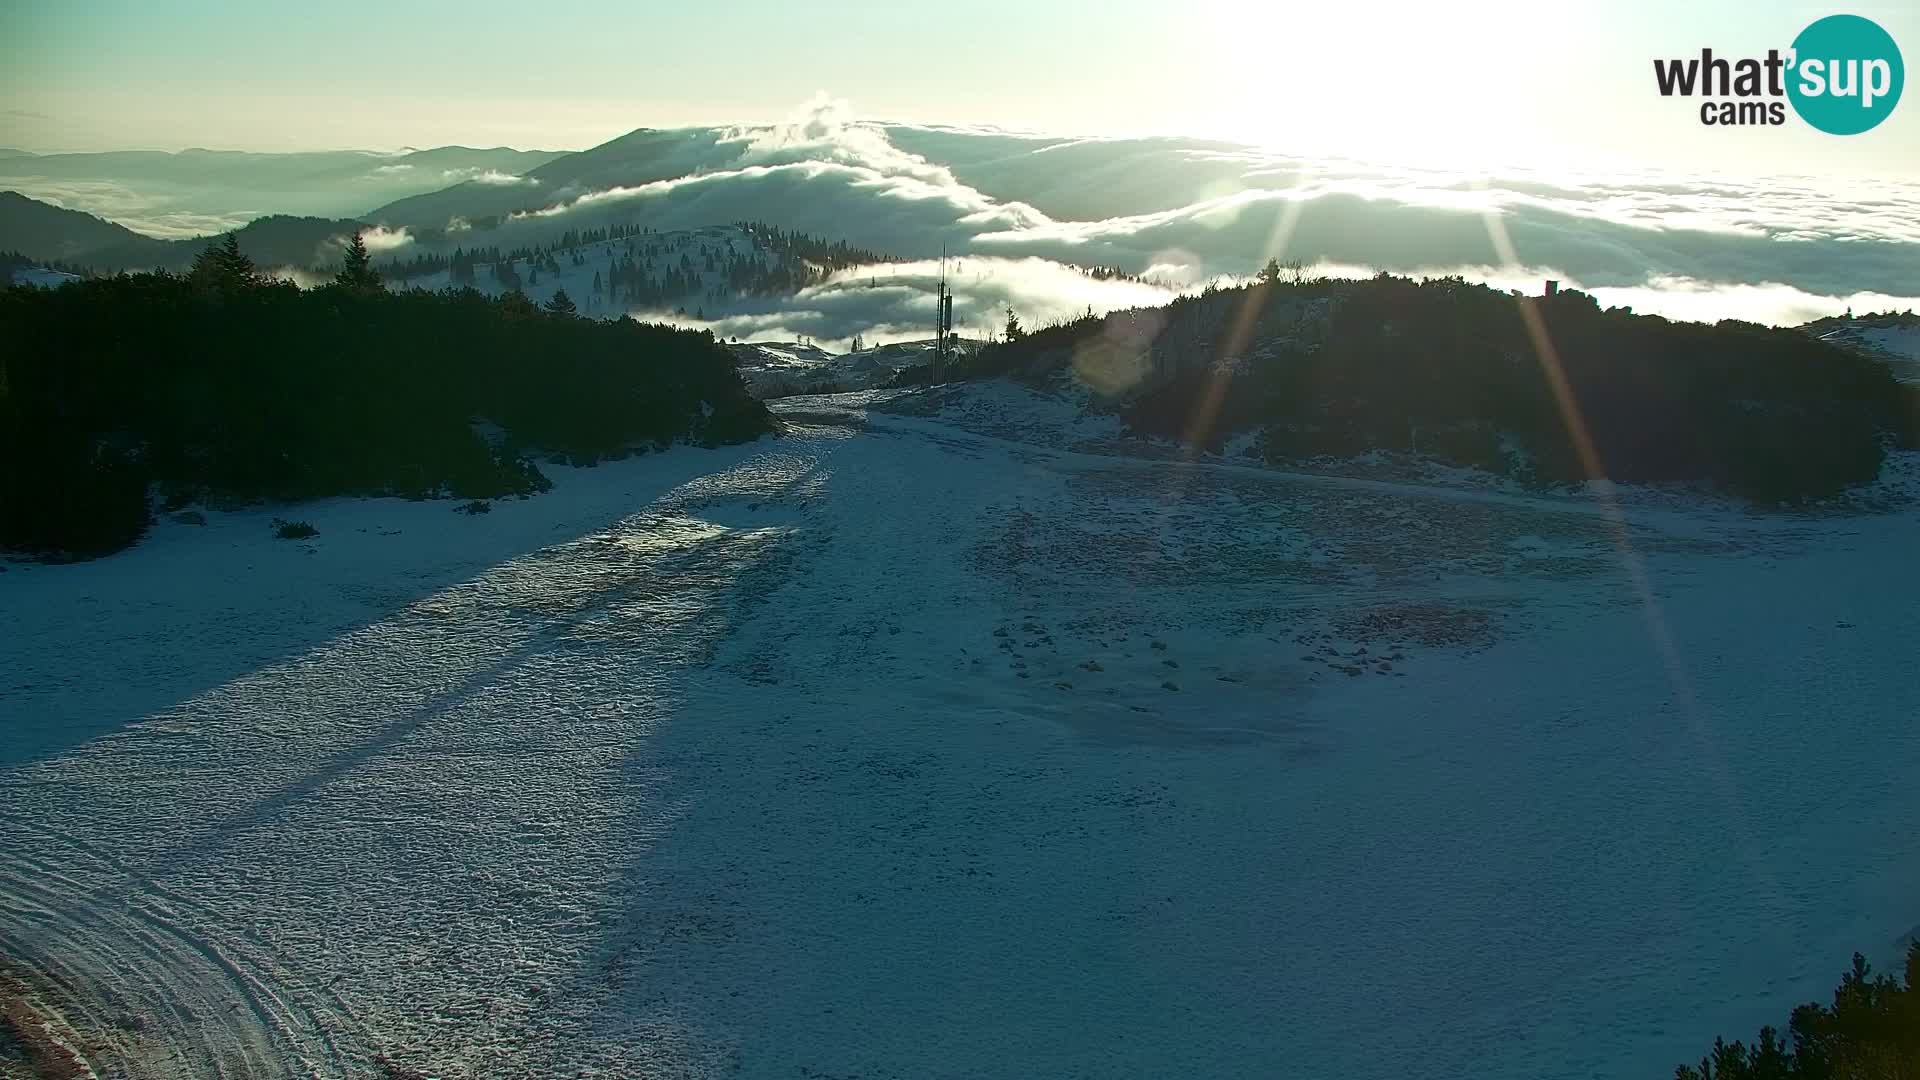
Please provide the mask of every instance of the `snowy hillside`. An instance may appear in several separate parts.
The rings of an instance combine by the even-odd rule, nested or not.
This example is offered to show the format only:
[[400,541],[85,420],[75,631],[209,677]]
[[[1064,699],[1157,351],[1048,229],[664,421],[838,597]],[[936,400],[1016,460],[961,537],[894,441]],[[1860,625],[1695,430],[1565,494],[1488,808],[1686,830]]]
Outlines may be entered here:
[[1903,382],[1920,384],[1920,318],[1909,312],[1901,314],[1881,314],[1850,318],[1823,319],[1807,325],[1806,329],[1824,341],[1847,347],[1885,362]]
[[10,283],[16,285],[27,285],[51,288],[82,279],[77,275],[44,267],[31,266],[13,269],[10,274]]
[[884,385],[901,369],[927,364],[933,358],[933,340],[899,342],[836,353],[810,343],[780,342],[747,342],[728,345],[737,358],[740,371],[753,395],[764,398],[869,389]]
[[[733,225],[698,228],[545,248],[541,255],[472,263],[471,280],[458,279],[451,269],[403,277],[390,263],[382,265],[389,289],[419,288],[432,290],[468,285],[494,296],[517,289],[537,303],[544,304],[564,290],[586,317],[617,318],[628,313],[671,314],[697,320],[705,317],[704,303],[724,300],[724,273],[713,264],[716,257],[738,256],[769,265],[775,258],[752,235]],[[688,275],[687,288],[663,306],[646,306],[623,297],[610,283],[622,260],[633,260],[641,272],[658,279],[670,272]],[[449,253],[460,248],[457,237],[441,246]]]
[[732,224],[666,231],[619,225],[583,233],[569,231],[541,244],[502,251],[457,230],[428,245],[377,231],[370,234],[369,247],[389,253],[377,263],[390,289],[438,289],[468,286],[493,295],[516,291],[543,305],[564,291],[583,317],[612,319],[626,316],[711,328],[724,339],[740,314],[765,311],[841,269],[875,261],[873,254],[763,225]]
[[[517,290],[539,305],[549,304],[563,290],[583,317],[609,319],[625,316],[709,329],[732,349],[754,394],[764,397],[880,386],[903,368],[927,363],[933,350],[924,325],[869,324],[867,318],[886,318],[876,310],[855,308],[828,329],[853,328],[851,337],[831,340],[778,340],[777,333],[790,327],[789,304],[822,306],[824,296],[884,296],[883,304],[896,307],[924,300],[929,321],[937,272],[916,264],[865,265],[839,272],[793,253],[751,226],[727,225],[661,232],[643,229],[610,238],[569,242],[564,239],[528,253],[492,258],[462,248],[463,235],[454,233],[427,251],[408,245],[381,264],[388,289],[436,289],[467,285],[494,296]],[[454,267],[407,273],[407,268],[444,260],[464,254],[467,277]],[[977,290],[989,279],[983,270],[956,284]],[[985,310],[991,293],[973,293],[975,305]],[[859,340],[863,330],[881,342],[868,347]]]

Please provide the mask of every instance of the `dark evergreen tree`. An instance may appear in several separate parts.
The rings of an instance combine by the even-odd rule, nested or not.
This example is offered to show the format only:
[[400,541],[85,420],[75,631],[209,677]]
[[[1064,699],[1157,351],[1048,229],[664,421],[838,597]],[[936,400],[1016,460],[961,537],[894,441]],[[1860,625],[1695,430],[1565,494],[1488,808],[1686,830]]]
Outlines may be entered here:
[[545,310],[553,314],[567,316],[573,316],[577,314],[577,306],[563,289],[556,290],[556,292],[545,306]]
[[1789,1027],[1790,1042],[1781,1039],[1773,1027],[1762,1027],[1755,1045],[1717,1039],[1711,1051],[1695,1066],[1682,1065],[1675,1070],[1675,1080],[1905,1080],[1920,1076],[1920,941],[1909,943],[1904,982],[1886,975],[1874,976],[1863,956],[1857,954],[1833,995],[1832,1007],[1810,1002],[1793,1010]]
[[383,288],[380,274],[373,269],[370,255],[360,232],[356,231],[347,244],[342,268],[335,277],[335,283],[345,288],[357,291],[371,291]]
[[225,293],[236,291],[258,283],[259,277],[256,265],[240,250],[237,233],[231,232],[211,242],[195,259],[189,274],[190,280],[201,289]]

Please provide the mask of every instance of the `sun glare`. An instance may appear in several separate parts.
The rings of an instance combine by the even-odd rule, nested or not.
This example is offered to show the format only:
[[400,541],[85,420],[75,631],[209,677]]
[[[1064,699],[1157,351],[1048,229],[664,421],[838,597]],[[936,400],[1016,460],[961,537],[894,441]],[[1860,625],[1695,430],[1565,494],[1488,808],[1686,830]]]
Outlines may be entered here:
[[1517,135],[1530,127],[1513,121],[1542,107],[1533,100],[1515,100],[1511,86],[1548,84],[1536,75],[1552,62],[1542,42],[1555,40],[1561,14],[1550,7],[1502,1],[1464,8],[1409,5],[1373,0],[1334,5],[1282,6],[1247,0],[1207,0],[1189,54],[1229,88],[1203,126],[1219,136],[1292,153],[1336,155],[1419,166],[1472,169],[1552,157],[1555,148]]

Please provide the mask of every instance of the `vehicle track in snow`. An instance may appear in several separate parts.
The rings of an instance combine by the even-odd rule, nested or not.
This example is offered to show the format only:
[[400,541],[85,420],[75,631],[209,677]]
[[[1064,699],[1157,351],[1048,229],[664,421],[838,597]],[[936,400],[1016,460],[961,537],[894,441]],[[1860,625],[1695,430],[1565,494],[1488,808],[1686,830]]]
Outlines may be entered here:
[[360,1056],[348,1048],[357,1026],[347,1006],[323,987],[288,985],[284,960],[257,944],[229,934],[217,945],[208,932],[220,933],[219,920],[189,899],[164,888],[71,836],[22,818],[0,818],[16,843],[0,853],[0,910],[16,933],[0,933],[0,955],[75,1032],[69,1041],[97,1075],[140,1077],[188,1074],[218,1077],[342,1077],[355,1074]]
[[634,1046],[569,1042],[598,992],[592,949],[602,916],[597,883],[632,848],[663,832],[676,810],[623,796],[622,764],[667,707],[662,674],[703,664],[791,561],[781,553],[817,488],[817,457],[775,444],[744,467],[699,477],[597,529],[506,561],[285,663],[235,680],[0,785],[0,957],[25,1004],[101,1078],[375,1077],[382,1063],[442,1076],[547,1077],[569,1056],[610,1076],[634,1075]]

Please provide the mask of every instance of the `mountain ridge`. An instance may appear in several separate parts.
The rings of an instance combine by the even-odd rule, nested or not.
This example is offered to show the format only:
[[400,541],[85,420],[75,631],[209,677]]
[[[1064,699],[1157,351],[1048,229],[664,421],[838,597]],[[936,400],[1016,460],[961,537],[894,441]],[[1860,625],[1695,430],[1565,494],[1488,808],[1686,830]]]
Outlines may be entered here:
[[132,245],[152,239],[99,216],[30,198],[13,190],[0,190],[0,251],[15,251],[39,261],[68,261],[85,256],[88,252],[116,245]]
[[[102,272],[157,269],[185,270],[214,236],[169,239],[147,236],[92,214],[52,205],[9,190],[0,192],[0,251],[18,253],[36,262],[71,264]],[[337,238],[366,226],[357,220],[268,214],[234,230],[243,251],[260,266],[308,268],[333,262],[338,254],[325,248]]]

